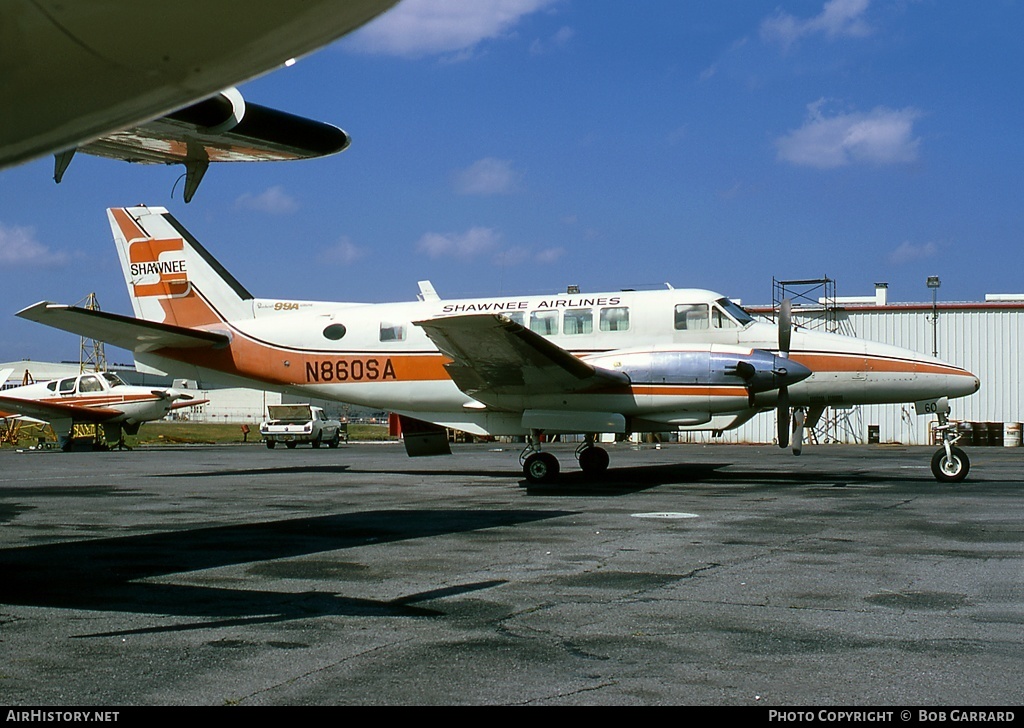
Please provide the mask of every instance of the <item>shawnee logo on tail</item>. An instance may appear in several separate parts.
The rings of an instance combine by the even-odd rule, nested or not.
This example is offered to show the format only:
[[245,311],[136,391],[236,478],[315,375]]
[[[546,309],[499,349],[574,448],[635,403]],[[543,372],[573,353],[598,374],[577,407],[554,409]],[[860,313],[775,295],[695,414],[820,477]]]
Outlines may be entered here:
[[131,283],[136,297],[159,296],[180,296],[188,293],[189,285],[182,238],[174,239],[143,239],[131,242],[129,249]]

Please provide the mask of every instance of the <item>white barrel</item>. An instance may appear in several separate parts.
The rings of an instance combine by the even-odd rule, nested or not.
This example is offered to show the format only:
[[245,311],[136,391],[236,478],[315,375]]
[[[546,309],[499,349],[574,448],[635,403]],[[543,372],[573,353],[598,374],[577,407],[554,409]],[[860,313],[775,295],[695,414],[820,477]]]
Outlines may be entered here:
[[1017,447],[1021,446],[1022,428],[1022,423],[1018,422],[1005,423],[1004,430],[1004,447]]

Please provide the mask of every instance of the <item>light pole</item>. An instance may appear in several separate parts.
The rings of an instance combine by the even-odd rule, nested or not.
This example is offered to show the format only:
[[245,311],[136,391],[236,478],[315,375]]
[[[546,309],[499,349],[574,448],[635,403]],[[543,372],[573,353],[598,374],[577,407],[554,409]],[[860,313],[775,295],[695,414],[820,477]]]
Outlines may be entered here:
[[926,281],[926,286],[932,290],[933,305],[932,310],[933,348],[933,357],[937,358],[938,354],[937,349],[937,322],[938,318],[937,309],[937,291],[941,284],[941,282],[938,276],[929,276]]

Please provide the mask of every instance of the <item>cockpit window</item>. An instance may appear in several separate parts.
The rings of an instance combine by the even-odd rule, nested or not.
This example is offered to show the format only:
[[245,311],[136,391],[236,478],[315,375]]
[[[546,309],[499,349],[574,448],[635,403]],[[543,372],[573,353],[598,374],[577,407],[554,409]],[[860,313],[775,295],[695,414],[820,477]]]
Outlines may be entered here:
[[98,377],[91,375],[86,376],[82,376],[79,382],[79,393],[103,392],[103,387]]
[[119,386],[125,385],[125,383],[118,375],[108,372],[101,374],[111,388]]
[[70,378],[68,379],[64,379],[60,381],[58,387],[58,391],[63,394],[71,393],[75,391],[75,385],[77,380],[74,378]]
[[738,323],[740,327],[744,328],[748,325],[754,322],[754,319],[741,307],[727,298],[720,298],[715,303],[722,308],[726,314]]

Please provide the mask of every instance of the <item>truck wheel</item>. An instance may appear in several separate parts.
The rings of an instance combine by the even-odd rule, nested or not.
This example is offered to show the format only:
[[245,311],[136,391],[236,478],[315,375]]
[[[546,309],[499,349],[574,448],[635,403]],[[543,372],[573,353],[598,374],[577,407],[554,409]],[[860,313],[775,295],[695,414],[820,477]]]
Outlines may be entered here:
[[266,440],[266,447],[269,449],[274,449],[276,444],[276,442],[272,440],[268,440],[267,442]]
[[311,443],[312,448],[316,449],[321,446],[322,438],[322,432],[316,436],[316,437]]
[[296,446],[296,442],[292,441],[290,441],[285,443],[287,448],[290,449],[294,449]]
[[337,431],[333,438],[329,440],[327,444],[329,448],[337,448],[340,443],[340,435]]

